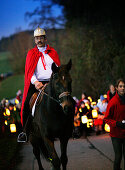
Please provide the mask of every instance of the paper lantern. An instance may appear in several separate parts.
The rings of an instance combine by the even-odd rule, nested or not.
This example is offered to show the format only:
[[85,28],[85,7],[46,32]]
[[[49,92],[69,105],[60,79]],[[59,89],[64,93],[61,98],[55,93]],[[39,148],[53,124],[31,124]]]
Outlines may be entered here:
[[14,111],[16,111],[16,107],[14,105]]
[[79,112],[82,112],[82,110],[83,109],[79,108]]
[[7,120],[5,120],[5,125],[8,125]]
[[16,131],[16,125],[14,124],[10,124],[10,129],[11,133],[15,133]]
[[89,111],[90,107],[89,104],[85,103],[85,105]]
[[93,120],[92,119],[88,119],[87,126],[87,128],[89,128],[93,126]]
[[10,110],[6,108],[6,115],[9,116],[10,116]]
[[96,102],[92,102],[91,105],[92,106],[96,106]]
[[107,95],[105,94],[102,96],[105,98],[107,98]]
[[93,118],[97,118],[98,116],[98,111],[95,109],[93,109],[92,112],[92,116]]
[[85,115],[81,117],[81,120],[83,124],[86,124],[88,121],[88,119],[86,115]]
[[106,123],[104,127],[104,128],[106,132],[110,132],[110,126]]
[[15,104],[19,104],[19,100],[17,99],[15,99]]
[[89,96],[88,98],[90,102],[92,102],[92,98]]

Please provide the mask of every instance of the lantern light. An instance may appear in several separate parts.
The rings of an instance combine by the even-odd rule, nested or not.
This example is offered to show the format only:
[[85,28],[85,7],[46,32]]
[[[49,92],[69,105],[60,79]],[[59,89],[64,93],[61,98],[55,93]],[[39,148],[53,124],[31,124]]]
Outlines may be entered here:
[[83,109],[79,108],[79,111],[82,112],[82,110]]
[[14,124],[10,124],[10,129],[11,133],[15,133],[16,131],[16,125]]
[[81,117],[81,120],[83,124],[86,124],[88,121],[88,119],[86,115],[85,115]]
[[15,99],[15,104],[19,104],[19,100],[17,99]]
[[91,103],[92,101],[92,99],[89,95],[88,98]]
[[104,127],[104,128],[106,132],[110,132],[110,126],[106,123]]
[[10,111],[7,107],[6,109],[6,115],[9,116],[10,116]]
[[101,100],[102,99],[98,99],[98,104]]
[[88,119],[87,126],[87,128],[89,128],[93,126],[93,120],[92,119]]
[[16,107],[14,105],[14,111],[16,111]]
[[96,102],[92,102],[91,104],[92,106],[96,106]]
[[5,125],[8,125],[7,120],[5,120]]
[[107,94],[104,94],[103,97],[107,99]]
[[95,109],[93,109],[92,112],[92,116],[93,118],[97,118],[98,116],[98,111]]
[[89,104],[85,103],[85,105],[89,111],[90,107]]

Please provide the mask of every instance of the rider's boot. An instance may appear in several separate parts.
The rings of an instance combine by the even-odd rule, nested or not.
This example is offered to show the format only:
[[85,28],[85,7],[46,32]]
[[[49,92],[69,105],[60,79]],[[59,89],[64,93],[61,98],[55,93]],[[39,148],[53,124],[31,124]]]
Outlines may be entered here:
[[18,135],[17,142],[23,142],[21,143],[25,142],[28,142],[29,138],[30,131],[33,118],[30,116],[29,115],[24,126],[24,128],[23,132],[22,132]]

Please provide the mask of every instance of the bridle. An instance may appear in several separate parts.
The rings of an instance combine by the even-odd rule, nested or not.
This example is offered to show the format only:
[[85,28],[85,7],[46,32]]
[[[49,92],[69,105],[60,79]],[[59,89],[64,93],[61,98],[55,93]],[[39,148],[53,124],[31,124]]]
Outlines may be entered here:
[[71,95],[71,93],[67,91],[66,92],[62,92],[59,96],[59,100],[58,100],[53,97],[49,95],[44,91],[46,86],[48,85],[46,83],[41,90],[39,92],[38,96],[40,96],[44,94],[45,95],[54,101],[56,101],[58,103],[62,106],[61,98],[66,97]]
[[66,91],[67,92],[63,92],[59,95],[59,99],[63,98],[61,97],[66,97],[70,95],[70,92]]

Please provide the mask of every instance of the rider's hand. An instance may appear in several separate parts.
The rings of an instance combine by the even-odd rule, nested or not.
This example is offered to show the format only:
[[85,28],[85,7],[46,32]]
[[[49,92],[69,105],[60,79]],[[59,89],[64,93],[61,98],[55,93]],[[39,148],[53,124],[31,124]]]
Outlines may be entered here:
[[40,90],[43,86],[42,82],[36,81],[33,83],[35,84],[35,88],[38,90]]

